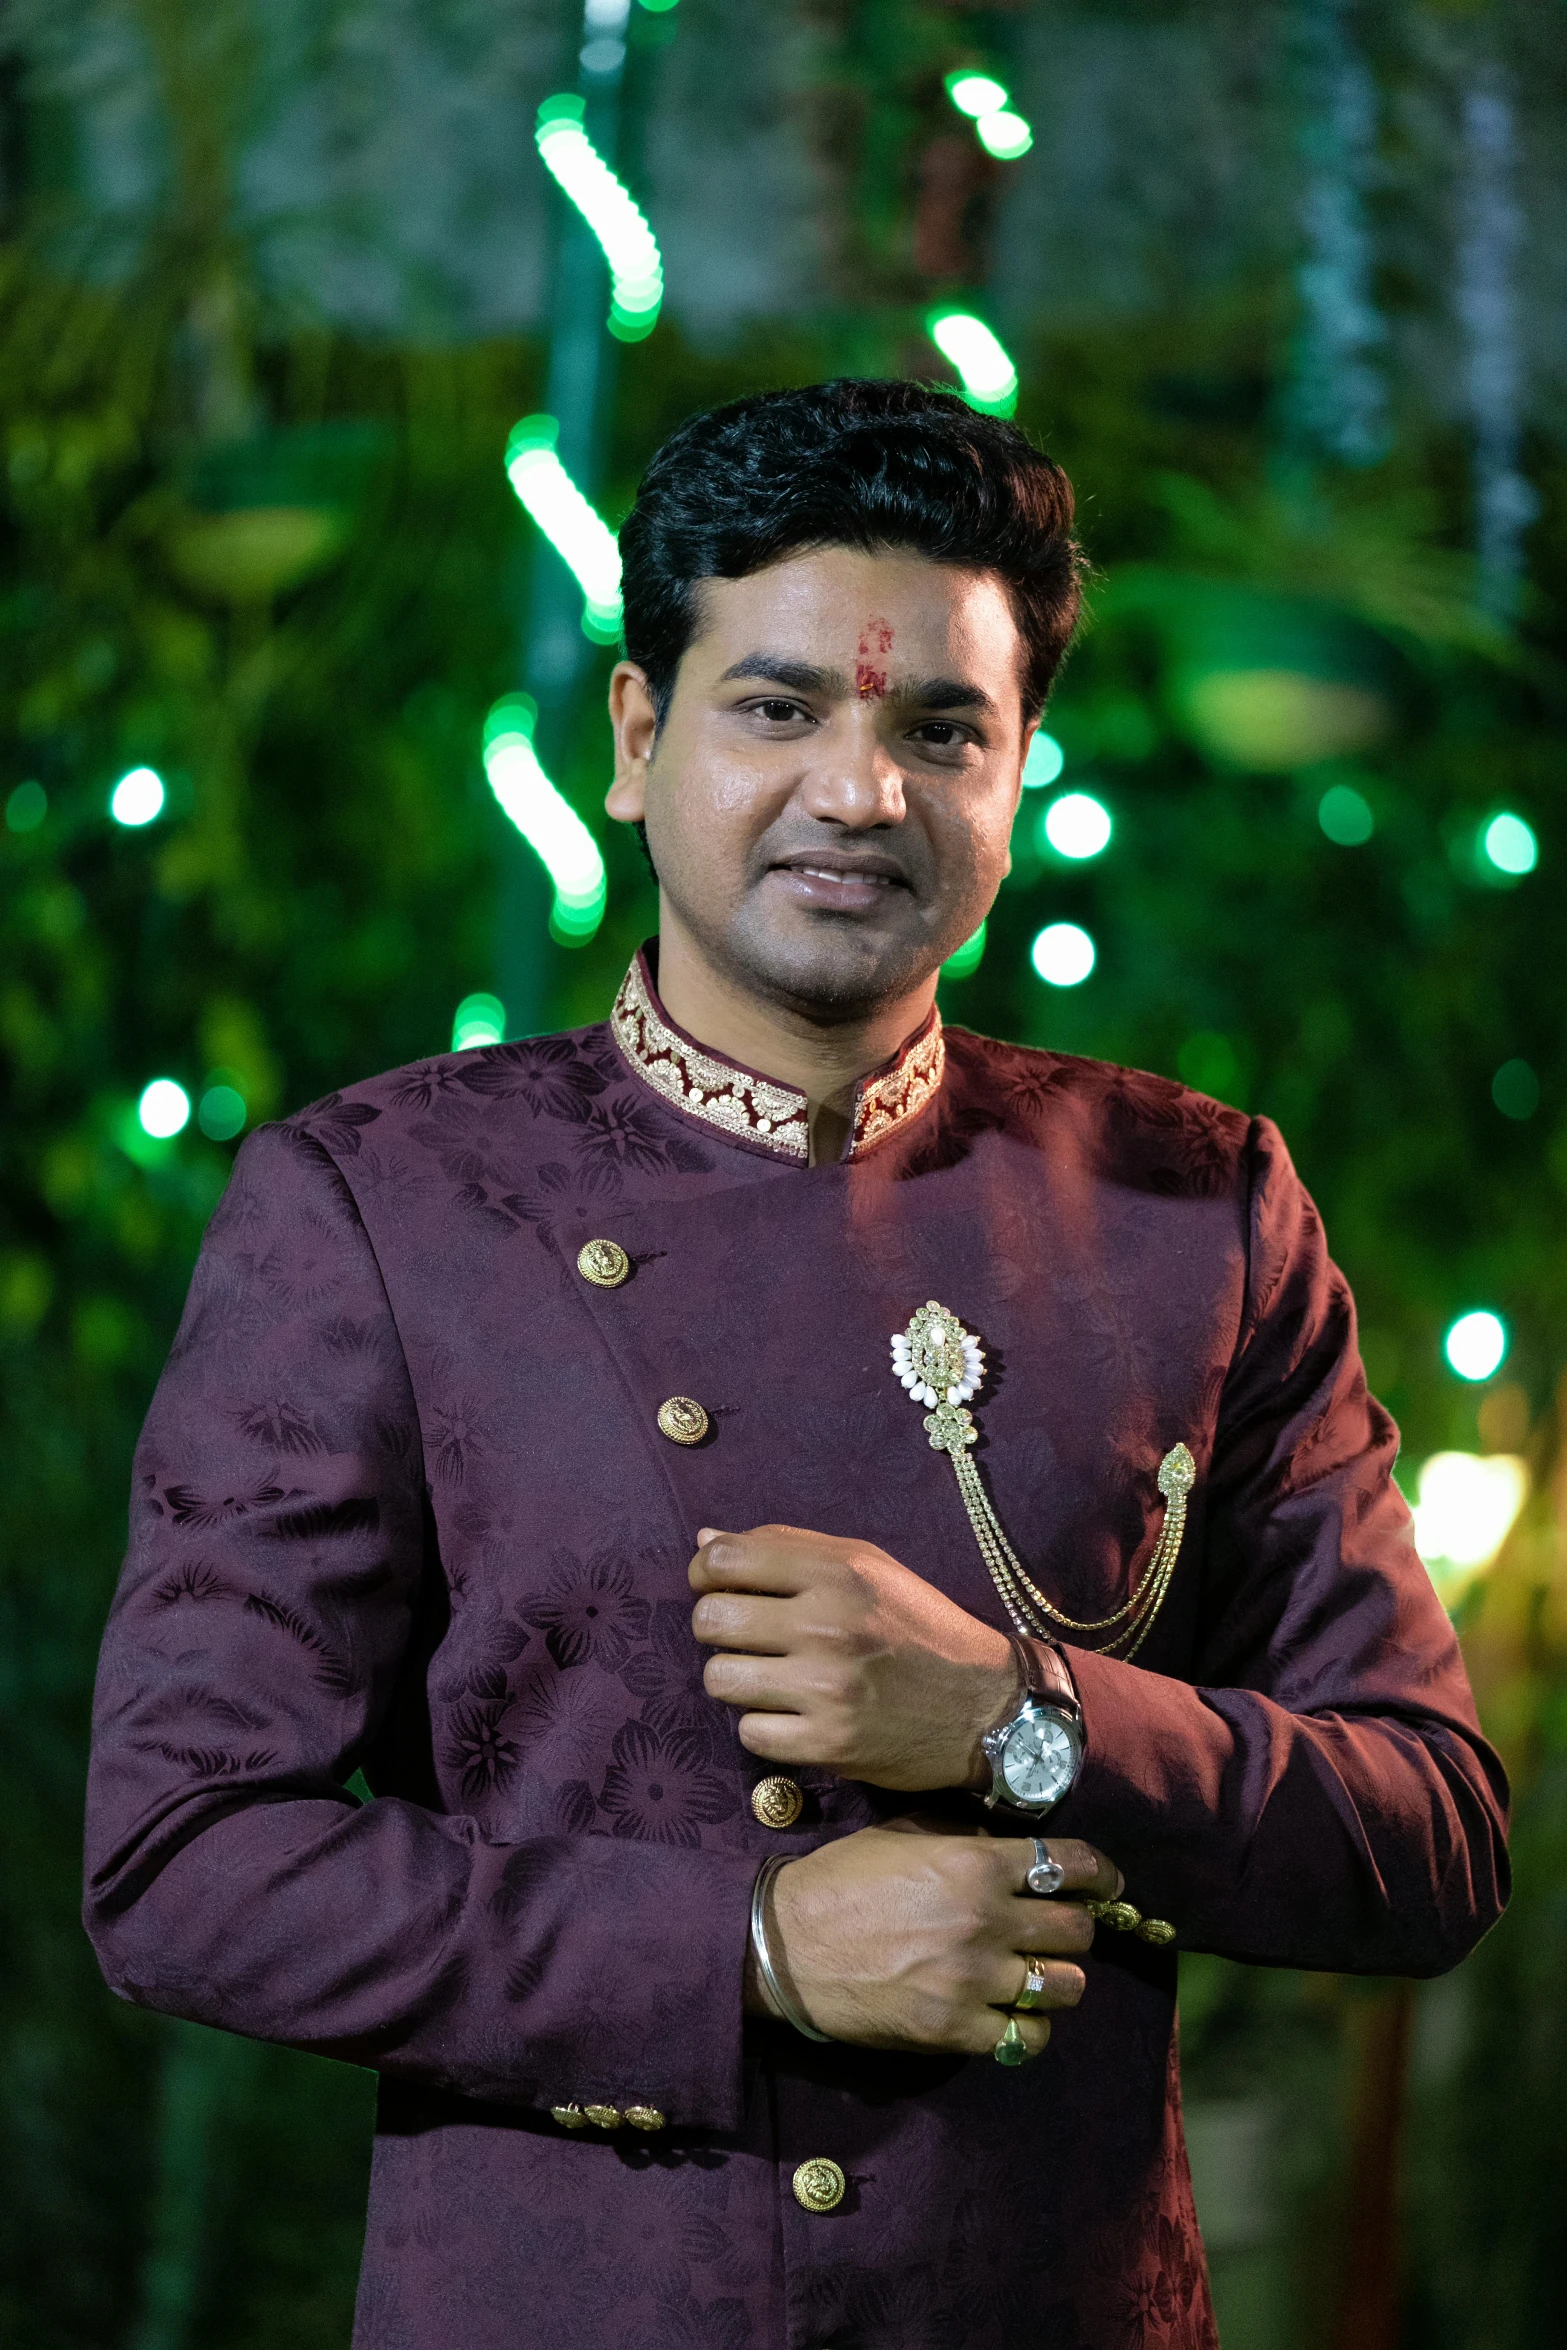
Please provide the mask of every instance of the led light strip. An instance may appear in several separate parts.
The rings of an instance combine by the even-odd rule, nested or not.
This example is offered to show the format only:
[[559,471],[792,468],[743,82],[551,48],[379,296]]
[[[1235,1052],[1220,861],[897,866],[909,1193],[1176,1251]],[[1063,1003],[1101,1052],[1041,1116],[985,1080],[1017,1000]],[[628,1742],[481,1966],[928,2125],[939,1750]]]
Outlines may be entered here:
[[572,93],[546,99],[537,113],[536,142],[542,160],[599,243],[611,273],[612,291],[609,331],[621,341],[636,341],[653,332],[663,297],[663,273],[659,246],[646,217],[618,177],[601,157],[583,127],[584,100]]
[[537,709],[528,695],[511,695],[494,705],[484,725],[483,761],[490,786],[500,806],[543,863],[555,890],[550,932],[563,945],[582,945],[595,934],[605,911],[607,891],[604,860],[591,831],[543,769],[531,740]]

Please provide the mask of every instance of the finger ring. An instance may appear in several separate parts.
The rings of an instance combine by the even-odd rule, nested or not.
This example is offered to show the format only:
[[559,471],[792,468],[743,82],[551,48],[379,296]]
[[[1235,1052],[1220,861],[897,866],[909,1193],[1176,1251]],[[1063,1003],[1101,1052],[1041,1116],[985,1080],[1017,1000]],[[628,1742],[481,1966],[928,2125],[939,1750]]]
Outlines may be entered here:
[[1041,1956],[1018,1954],[1023,1957],[1026,1970],[1025,1983],[1013,2002],[1015,2009],[1026,2011],[1037,2005],[1045,1987],[1045,1961]]
[[995,2061],[1004,2066],[1018,2066],[1028,2061],[1031,2053],[1021,2026],[1013,2015],[1008,2020],[1005,2032],[992,2049]]
[[1026,1875],[1027,1889],[1038,1896],[1051,1896],[1059,1891],[1064,1881],[1065,1871],[1061,1864],[1051,1856],[1043,1839],[1036,1837],[1032,1839],[1035,1858]]

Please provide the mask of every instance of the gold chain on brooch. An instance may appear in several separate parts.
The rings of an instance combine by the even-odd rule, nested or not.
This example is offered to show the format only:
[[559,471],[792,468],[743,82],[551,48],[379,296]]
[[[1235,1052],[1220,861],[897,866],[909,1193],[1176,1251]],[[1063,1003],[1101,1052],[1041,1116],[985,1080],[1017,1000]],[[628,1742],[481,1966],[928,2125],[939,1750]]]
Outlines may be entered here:
[[1162,1459],[1156,1480],[1167,1507],[1158,1540],[1137,1585],[1123,1605],[1101,1618],[1081,1620],[1067,1615],[1037,1587],[1009,1543],[969,1451],[978,1437],[967,1405],[983,1381],[985,1365],[980,1341],[933,1299],[915,1313],[907,1327],[891,1340],[894,1373],[914,1400],[932,1406],[923,1423],[932,1448],[948,1454],[978,1546],[1009,1617],[1021,1634],[1045,1638],[1113,1633],[1096,1651],[1130,1662],[1147,1637],[1172,1581],[1185,1525],[1187,1497],[1195,1481],[1195,1462],[1185,1443],[1177,1443]]

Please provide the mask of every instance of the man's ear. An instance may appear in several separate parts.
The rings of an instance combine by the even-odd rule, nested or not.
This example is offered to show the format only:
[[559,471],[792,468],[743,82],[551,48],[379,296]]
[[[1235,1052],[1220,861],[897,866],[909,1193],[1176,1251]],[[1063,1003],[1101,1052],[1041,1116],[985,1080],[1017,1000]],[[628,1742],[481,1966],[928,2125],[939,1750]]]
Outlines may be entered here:
[[606,812],[617,821],[634,824],[644,819],[646,775],[658,728],[657,710],[644,672],[636,664],[623,660],[616,665],[610,680],[608,701],[614,741],[615,775],[605,801]]

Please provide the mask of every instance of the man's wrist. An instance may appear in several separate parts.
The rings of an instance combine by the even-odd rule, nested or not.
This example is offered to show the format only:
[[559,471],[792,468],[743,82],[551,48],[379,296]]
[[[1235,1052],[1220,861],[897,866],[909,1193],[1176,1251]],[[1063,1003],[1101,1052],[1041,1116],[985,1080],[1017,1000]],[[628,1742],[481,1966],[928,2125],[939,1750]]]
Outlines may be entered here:
[[985,1734],[1013,1717],[1021,1703],[1026,1686],[1022,1664],[1012,1640],[997,1633],[998,1651],[995,1664],[986,1670],[979,1685],[966,1774],[959,1783],[969,1792],[988,1793],[992,1784],[992,1767],[981,1742]]

